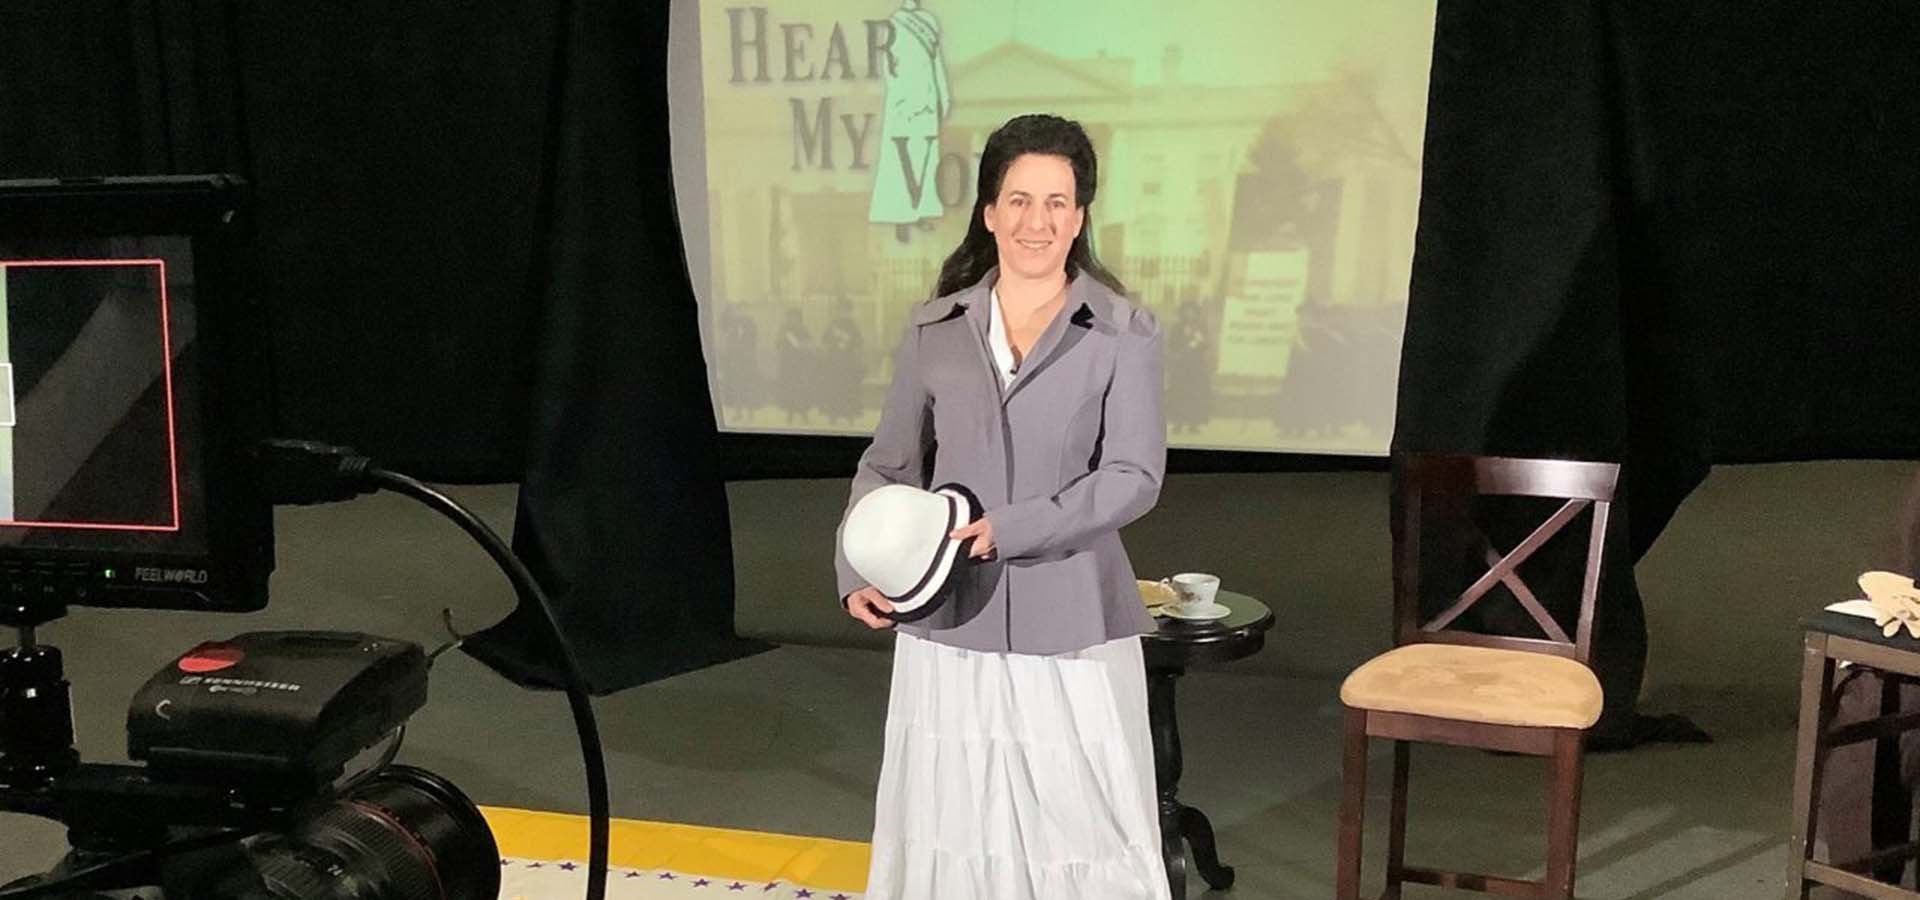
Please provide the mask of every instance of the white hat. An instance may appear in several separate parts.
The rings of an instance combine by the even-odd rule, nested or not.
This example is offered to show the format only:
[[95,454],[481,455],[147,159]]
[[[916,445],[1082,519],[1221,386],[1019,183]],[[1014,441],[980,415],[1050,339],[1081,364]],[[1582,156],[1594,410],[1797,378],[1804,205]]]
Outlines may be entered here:
[[841,533],[842,552],[854,571],[893,603],[892,619],[911,622],[932,612],[944,597],[942,593],[967,542],[951,539],[950,532],[975,520],[981,512],[977,499],[961,485],[944,485],[933,491],[898,484],[879,487],[862,497],[849,513]]

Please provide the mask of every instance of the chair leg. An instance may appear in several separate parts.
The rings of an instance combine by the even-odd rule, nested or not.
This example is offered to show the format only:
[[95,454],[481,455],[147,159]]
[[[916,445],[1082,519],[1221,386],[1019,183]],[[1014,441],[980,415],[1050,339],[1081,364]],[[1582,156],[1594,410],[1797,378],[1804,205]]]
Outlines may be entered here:
[[[1870,779],[1869,820],[1870,846],[1877,850],[1902,847],[1912,842],[1913,808],[1912,795],[1903,785],[1901,748],[1904,734],[1881,736],[1870,743],[1874,751],[1873,771]],[[1879,716],[1884,719],[1896,718],[1901,714],[1904,676],[1889,672],[1881,675],[1879,689]],[[1897,857],[1872,866],[1869,874],[1876,880],[1892,885],[1905,885],[1909,858]]]
[[1546,900],[1572,900],[1575,877],[1583,768],[1584,732],[1568,729],[1556,734],[1551,762],[1552,774],[1552,788],[1549,814],[1548,859],[1543,894]]
[[1805,879],[1805,868],[1815,843],[1820,779],[1823,757],[1819,744],[1830,720],[1830,703],[1834,666],[1826,651],[1826,635],[1810,632],[1806,637],[1803,658],[1799,720],[1793,788],[1785,897],[1789,900],[1804,900],[1811,886]]
[[1335,878],[1335,900],[1359,900],[1363,825],[1367,760],[1367,711],[1360,709],[1349,709],[1346,713],[1343,751],[1342,780]]
[[1410,761],[1410,741],[1394,741],[1394,764],[1389,833],[1389,847],[1385,886],[1380,900],[1400,900],[1405,858],[1405,840],[1409,787]]

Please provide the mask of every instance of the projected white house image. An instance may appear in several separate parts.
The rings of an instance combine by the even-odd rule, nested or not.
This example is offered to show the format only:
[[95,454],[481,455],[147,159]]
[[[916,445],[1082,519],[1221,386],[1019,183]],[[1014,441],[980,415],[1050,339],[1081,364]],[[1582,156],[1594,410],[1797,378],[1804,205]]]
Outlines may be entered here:
[[[988,134],[1013,115],[1046,110],[1083,122],[1102,162],[1099,194],[1090,216],[1094,250],[1163,323],[1169,436],[1175,446],[1377,454],[1387,447],[1419,192],[1419,158],[1433,10],[1415,5],[1211,0],[1196,10],[1156,3],[888,2],[884,0],[798,0],[758,5],[707,1],[680,26],[698,29],[698,59],[679,59],[675,95],[676,178],[720,423],[730,430],[863,434],[872,429],[907,309],[926,298],[973,210],[978,158]],[[1296,31],[1286,43],[1295,59],[1274,60],[1271,28]]]

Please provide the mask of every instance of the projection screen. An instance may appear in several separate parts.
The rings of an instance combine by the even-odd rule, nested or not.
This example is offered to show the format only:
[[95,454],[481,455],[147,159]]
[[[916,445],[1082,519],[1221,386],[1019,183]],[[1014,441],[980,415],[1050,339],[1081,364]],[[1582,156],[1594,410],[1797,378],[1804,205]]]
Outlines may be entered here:
[[728,431],[861,435],[872,432],[908,309],[931,294],[942,259],[957,245],[973,210],[978,158],[988,134],[1012,115],[1046,111],[1081,121],[1097,145],[1102,183],[1087,222],[1095,251],[1164,326],[1168,436],[1173,447],[1371,455],[1387,451],[1414,238],[1434,12],[1431,0],[798,0],[754,4],[724,0],[674,0],[670,82],[676,198],[698,300],[717,421]]

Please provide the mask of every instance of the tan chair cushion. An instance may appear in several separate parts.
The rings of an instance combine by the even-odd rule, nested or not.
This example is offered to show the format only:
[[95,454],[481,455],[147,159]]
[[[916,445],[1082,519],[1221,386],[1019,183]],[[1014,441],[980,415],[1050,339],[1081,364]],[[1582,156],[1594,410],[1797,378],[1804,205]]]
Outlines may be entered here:
[[1341,701],[1350,708],[1413,714],[1460,721],[1507,725],[1586,729],[1598,721],[1604,693],[1593,671],[1575,660],[1540,653],[1432,643],[1407,645],[1375,657],[1351,673],[1341,687]]

